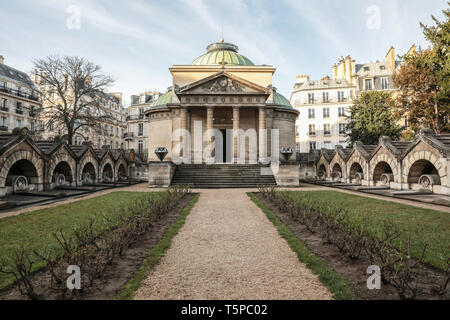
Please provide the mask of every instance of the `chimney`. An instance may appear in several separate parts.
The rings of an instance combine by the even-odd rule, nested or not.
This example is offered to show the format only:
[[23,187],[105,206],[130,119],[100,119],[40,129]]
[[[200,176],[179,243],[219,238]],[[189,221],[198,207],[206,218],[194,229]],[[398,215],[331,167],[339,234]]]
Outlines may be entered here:
[[415,44],[413,44],[407,53],[406,56],[411,56],[411,55],[413,56],[417,54],[417,48]]
[[302,85],[306,82],[310,80],[310,76],[306,75],[299,75],[298,77],[297,75],[296,82],[296,87],[300,87]]
[[0,55],[0,64],[4,64],[4,59],[5,61],[4,57],[5,56]]
[[392,45],[388,52],[386,56],[385,62],[389,65],[392,71],[395,71],[396,67],[396,63],[395,58],[396,60],[395,51],[395,50],[393,46]]

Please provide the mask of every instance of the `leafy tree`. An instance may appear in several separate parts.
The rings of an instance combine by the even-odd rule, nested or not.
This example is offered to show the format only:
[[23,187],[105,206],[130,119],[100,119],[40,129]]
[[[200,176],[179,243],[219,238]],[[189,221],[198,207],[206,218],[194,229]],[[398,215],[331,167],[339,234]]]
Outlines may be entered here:
[[61,138],[72,144],[75,133],[82,135],[81,130],[90,127],[101,130],[101,123],[112,120],[112,115],[107,112],[104,108],[106,101],[112,98],[106,93],[106,89],[115,82],[112,78],[101,73],[101,67],[79,57],[63,57],[50,56],[34,61],[34,71],[39,77],[39,86],[43,104],[43,108],[41,115],[45,122],[45,129],[54,131],[59,134]]
[[422,127],[430,127],[437,134],[450,131],[449,119],[450,101],[450,10],[448,9],[443,11],[447,21],[441,22],[434,17],[432,17],[436,25],[429,27],[421,23],[421,27],[426,38],[430,43],[431,47],[425,50],[420,50],[415,54],[402,57],[404,61],[403,65],[393,78],[395,86],[399,89],[399,93],[395,101],[399,113],[407,114],[412,128],[416,133]]
[[346,128],[351,143],[358,141],[370,145],[377,144],[381,136],[388,136],[395,140],[399,138],[403,129],[399,124],[400,117],[393,113],[390,99],[391,95],[389,92],[375,91],[363,92],[350,108],[351,115]]

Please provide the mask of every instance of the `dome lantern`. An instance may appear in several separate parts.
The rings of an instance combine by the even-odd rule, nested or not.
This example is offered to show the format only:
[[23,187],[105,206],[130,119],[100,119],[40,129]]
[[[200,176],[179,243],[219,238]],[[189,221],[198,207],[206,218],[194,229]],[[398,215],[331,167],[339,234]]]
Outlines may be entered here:
[[233,44],[224,42],[224,39],[221,39],[221,42],[210,44],[207,48],[207,53],[199,57],[193,61],[192,65],[221,65],[224,60],[225,64],[229,66],[254,66],[253,62],[244,56],[238,53],[239,47]]

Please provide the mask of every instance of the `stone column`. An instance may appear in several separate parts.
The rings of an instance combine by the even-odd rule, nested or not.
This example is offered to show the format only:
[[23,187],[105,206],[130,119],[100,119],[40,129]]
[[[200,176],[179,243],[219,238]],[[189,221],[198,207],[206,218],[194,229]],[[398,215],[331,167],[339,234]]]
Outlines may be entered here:
[[264,162],[266,160],[267,152],[266,153],[267,144],[265,132],[266,126],[265,108],[263,107],[259,107],[259,160],[260,162]]
[[180,128],[181,132],[180,139],[180,146],[182,151],[180,152],[180,156],[182,157],[186,157],[187,155],[185,151],[186,149],[185,142],[186,144],[186,139],[185,132],[187,128],[187,109],[183,108],[181,108],[180,119]]
[[207,137],[206,145],[207,147],[211,145],[213,143],[212,140],[214,136],[213,132],[212,134],[212,130],[214,127],[214,107],[209,106],[208,108],[207,106],[207,119],[206,123]]
[[239,146],[238,148],[239,140],[240,119],[240,107],[233,107],[233,159],[233,163],[238,163],[239,151]]

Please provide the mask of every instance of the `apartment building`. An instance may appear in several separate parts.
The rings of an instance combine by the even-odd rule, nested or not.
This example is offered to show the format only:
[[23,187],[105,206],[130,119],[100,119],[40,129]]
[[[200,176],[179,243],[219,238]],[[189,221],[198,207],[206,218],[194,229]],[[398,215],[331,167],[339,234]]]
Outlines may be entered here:
[[[109,93],[101,102],[100,108],[94,107],[90,108],[88,107],[82,111],[88,114],[94,113],[99,120],[95,126],[83,126],[75,132],[73,143],[75,145],[81,145],[85,142],[91,143],[94,148],[126,149],[125,138],[125,134],[127,129],[126,120],[126,109],[123,105],[121,93]],[[45,115],[51,112],[52,105],[47,102],[42,105],[43,111],[40,118],[42,127],[40,134],[40,139],[51,140],[57,137],[66,135],[67,131],[64,126],[57,126],[50,124]],[[40,90],[44,91],[52,89],[41,83],[37,75],[35,82],[40,84]],[[52,103],[55,104],[59,98],[56,94]]]
[[14,128],[28,128],[31,135],[39,134],[39,130],[43,127],[39,119],[39,113],[42,106],[39,100],[38,90],[26,73],[6,65],[4,57],[0,55],[0,134],[5,133],[11,133]]
[[[395,47],[391,47],[388,51],[384,60],[374,62],[358,64],[350,56],[340,57],[338,61],[332,68],[333,78],[328,77],[315,81],[310,80],[310,77],[301,75],[297,77],[293,92],[291,96],[291,105],[301,112],[296,124],[296,133],[297,151],[302,153],[317,149],[333,149],[337,145],[347,146],[348,144],[345,128],[349,114],[348,110],[354,99],[363,92],[376,90],[383,91],[392,91],[394,94],[396,89],[393,83],[393,75],[400,66],[402,61],[396,59]],[[416,54],[416,47],[414,44],[405,55]],[[401,120],[401,124],[407,126],[407,116]]]
[[132,149],[145,160],[148,155],[148,143],[149,139],[147,125],[148,127],[148,122],[144,114],[161,95],[161,93],[157,91],[149,91],[136,95],[131,95],[131,104],[128,109],[127,124],[127,129],[125,136],[126,145],[127,149]]
[[310,76],[297,76],[295,87],[291,97],[291,105],[301,113],[296,122],[296,152],[306,153],[323,148],[332,149],[337,145],[348,146],[345,128],[347,122],[348,110],[356,94],[356,86],[350,84],[347,80],[343,79],[338,80],[327,77],[317,80],[310,80]]

